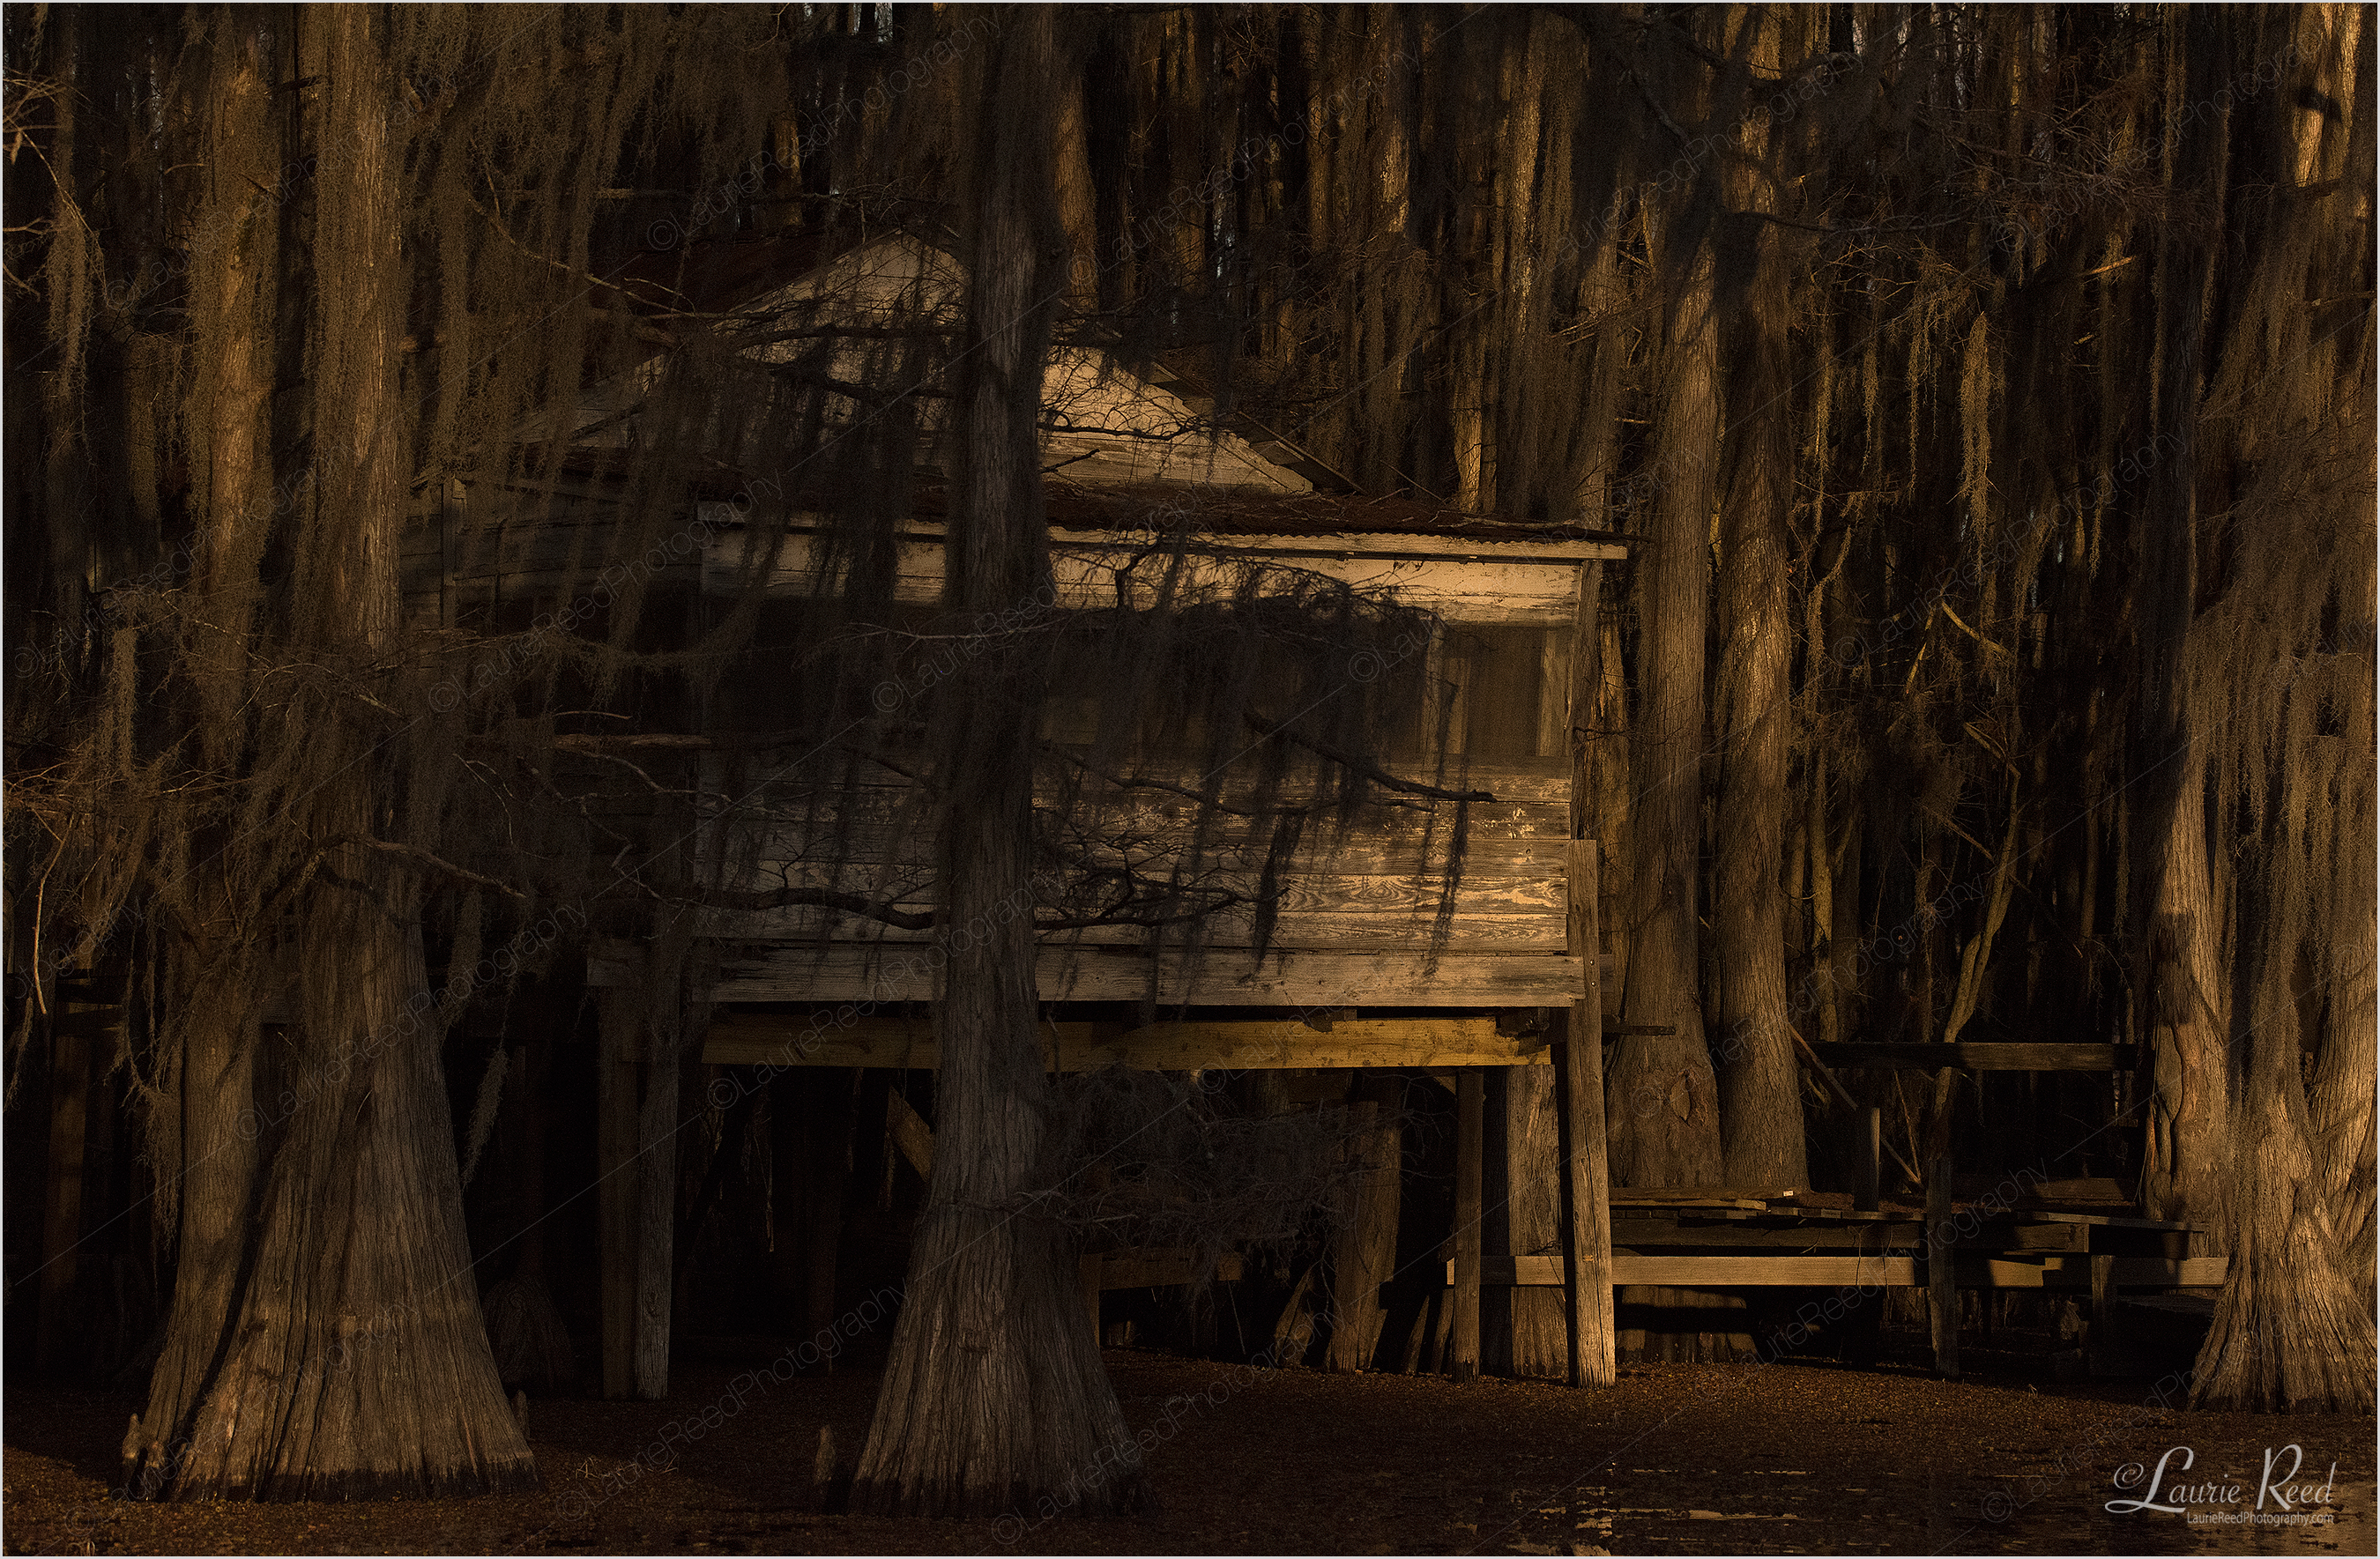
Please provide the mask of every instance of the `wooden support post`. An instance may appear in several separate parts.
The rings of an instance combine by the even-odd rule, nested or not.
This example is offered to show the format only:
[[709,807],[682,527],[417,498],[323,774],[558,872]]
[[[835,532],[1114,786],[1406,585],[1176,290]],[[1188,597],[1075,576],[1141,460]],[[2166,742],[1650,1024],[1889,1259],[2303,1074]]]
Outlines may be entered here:
[[[934,1150],[933,1132],[896,1087],[887,1092],[887,1134],[890,1144],[910,1164],[921,1179],[930,1184]],[[891,1179],[893,1154],[887,1153],[886,1178]]]
[[1361,1155],[1354,1219],[1335,1240],[1333,1261],[1334,1319],[1326,1364],[1333,1372],[1354,1372],[1371,1368],[1385,1319],[1378,1290],[1393,1273],[1400,1196],[1401,1135],[1393,1115],[1393,1078],[1366,1079],[1363,1086],[1366,1096],[1354,1105],[1354,1150]]
[[809,1202],[803,1223],[807,1232],[807,1328],[822,1353],[830,1374],[838,1350],[829,1346],[835,1331],[838,1269],[844,1211],[856,1113],[854,1098],[866,1074],[855,1070],[847,1087],[839,1077],[828,1080],[827,1085],[808,1091],[806,1117],[810,1158]]
[[786,1323],[807,1318],[803,1271],[806,1248],[804,1238],[812,1197],[805,1113],[807,1091],[822,1083],[827,1074],[788,1068],[768,1081],[771,1118],[771,1169],[770,1225],[772,1239],[770,1291]]
[[1855,1210],[1876,1212],[1880,1208],[1881,1108],[1870,1106],[1863,1113],[1860,1128],[1859,1178],[1855,1198]]
[[1612,1282],[1609,1170],[1600,1039],[1601,1002],[1599,966],[1594,955],[1598,944],[1599,852],[1597,840],[1572,840],[1567,852],[1570,951],[1585,956],[1585,989],[1570,1012],[1561,1061],[1565,1121],[1563,1149],[1568,1188],[1572,1365],[1569,1378],[1573,1385],[1609,1385],[1616,1383],[1616,1329]]
[[82,1016],[80,1009],[69,1005],[53,1024],[50,1085],[50,1118],[36,1354],[36,1370],[45,1372],[65,1367],[75,1350],[72,1345],[78,1333],[76,1295],[84,1189],[91,1048],[83,1022],[69,1021]]
[[1476,1379],[1481,1358],[1480,1299],[1483,1258],[1484,1075],[1477,1068],[1467,1068],[1459,1074],[1457,1093],[1457,1167],[1454,1226],[1455,1267],[1451,1376],[1459,1384]]
[[1950,1159],[1947,1154],[1936,1159],[1930,1167],[1927,1187],[1927,1266],[1937,1370],[1943,1377],[1954,1379],[1960,1375],[1959,1352],[1960,1318],[1953,1249],[1954,1228]]
[[1105,1257],[1099,1253],[1084,1253],[1078,1259],[1078,1278],[1081,1294],[1095,1348],[1100,1345],[1101,1299]]
[[599,985],[598,1141],[602,1388],[605,1397],[658,1400],[667,1396],[674,1228],[684,940],[669,937],[643,947],[615,942],[602,946],[589,966]]
[[[663,1400],[668,1395],[677,1164],[679,1072],[677,1023],[674,1021],[648,1024],[648,1049],[637,1127],[637,1255],[633,1346],[634,1395],[640,1400]],[[668,997],[675,1002],[675,981],[668,982]]]
[[2095,1374],[2112,1370],[2115,1365],[2110,1335],[2115,1300],[2114,1276],[2115,1258],[2112,1254],[2095,1254],[2090,1257],[2092,1313],[2087,1342],[2087,1359],[2089,1370]]
[[597,1174],[600,1240],[601,1373],[602,1396],[617,1400],[632,1396],[635,1381],[635,1323],[638,1272],[636,1234],[642,1188],[634,1162],[639,1118],[638,1074],[643,1045],[641,1012],[631,987],[602,988],[599,997]]

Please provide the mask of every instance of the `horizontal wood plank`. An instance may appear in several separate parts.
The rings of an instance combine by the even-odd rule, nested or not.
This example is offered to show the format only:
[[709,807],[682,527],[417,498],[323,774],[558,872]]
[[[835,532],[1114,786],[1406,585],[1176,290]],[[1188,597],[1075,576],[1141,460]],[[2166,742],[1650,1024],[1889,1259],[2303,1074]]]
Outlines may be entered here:
[[1912,1287],[1920,1284],[1919,1264],[1912,1257],[1833,1255],[1689,1256],[1623,1254],[1615,1250],[1613,1283],[1692,1287],[1868,1286]]
[[[1550,1051],[1539,1039],[1500,1035],[1492,1018],[1336,1021],[1327,1032],[1293,1020],[1163,1023],[1103,1036],[1088,1022],[1043,1023],[1043,1064],[1055,1071],[1085,1071],[1115,1065],[1144,1070],[1169,1070],[1459,1067],[1544,1064]],[[835,1016],[723,1013],[715,1016],[706,1037],[702,1057],[708,1064],[783,1067],[850,1067],[930,1070],[939,1065],[939,1048],[929,1019],[879,1016],[838,1021]]]
[[[1417,961],[1432,942],[1438,926],[1434,915],[1402,908],[1395,912],[1284,912],[1277,916],[1268,946],[1293,953],[1402,949]],[[736,942],[808,942],[828,938],[896,946],[930,946],[942,933],[937,928],[908,929],[819,907],[798,905],[760,912],[714,912],[704,918],[703,936]],[[1559,911],[1530,913],[1456,913],[1445,926],[1445,954],[1559,953],[1567,945]],[[1195,928],[1175,927],[1172,937],[1187,942],[1193,935],[1208,949],[1251,949],[1257,945],[1255,914],[1244,906],[1233,906],[1203,916]],[[1048,932],[1041,938],[1046,947],[1140,948],[1149,940],[1149,928],[1129,924]],[[933,906],[921,902],[902,907],[920,912]]]
[[[1424,873],[1434,883],[1447,868],[1450,844],[1442,830],[1437,839],[1381,837],[1358,831],[1342,840],[1307,841],[1282,864],[1284,876],[1330,875],[1412,878]],[[1147,876],[1165,876],[1178,860],[1185,880],[1259,876],[1267,864],[1263,845],[1246,849],[1232,840],[1210,841],[1196,853],[1172,842],[1134,848],[1095,843],[1081,854],[1087,865],[1109,868],[1128,866]],[[1560,882],[1566,837],[1490,839],[1475,836],[1466,840],[1461,876],[1465,883],[1514,878]],[[934,842],[927,829],[880,827],[853,829],[832,841],[832,861],[877,871],[904,866],[929,878]],[[798,851],[764,852],[749,874],[763,885],[788,865],[815,875],[830,868],[825,836],[808,860]],[[780,828],[767,840],[801,844],[795,829]]]
[[1785,1224],[1690,1222],[1647,1217],[1617,1202],[1611,1207],[1613,1241],[1627,1248],[1667,1247],[1735,1247],[1798,1251],[1806,1249],[1875,1251],[1922,1245],[1925,1229],[1920,1222],[1850,1224]]
[[[1443,956],[1430,969],[1413,952],[1304,952],[1257,959],[1245,951],[1216,950],[1194,965],[1183,955],[1170,953],[1156,961],[1141,949],[1044,947],[1035,966],[1038,996],[1045,1001],[1138,1001],[1154,990],[1160,1004],[1196,1006],[1496,1008],[1567,1004],[1584,985],[1584,971],[1577,958],[1539,953]],[[896,1003],[930,1001],[938,996],[940,959],[931,946],[838,944],[724,950],[710,998],[714,1003],[776,1002]]]
[[[886,859],[887,842],[904,836],[930,840],[930,808],[922,792],[858,786],[846,792],[754,785],[729,788],[752,859],[772,862]],[[1261,866],[1277,817],[1213,815],[1201,823],[1197,801],[1163,792],[1063,808],[1046,792],[1038,802],[1069,858],[1078,839],[1139,861],[1177,854],[1196,867],[1231,853]],[[1454,803],[1431,807],[1383,806],[1364,808],[1344,830],[1312,818],[1313,839],[1293,858],[1340,871],[1360,870],[1339,857],[1341,850],[1356,846],[1394,852],[1399,872],[1412,860],[1442,870],[1452,846]],[[1569,842],[1566,802],[1498,802],[1468,804],[1464,853],[1496,841]]]
[[[1382,557],[1458,561],[1524,562],[1552,566],[1625,559],[1625,542],[1577,537],[1509,539],[1427,529],[1356,531],[1318,526],[1313,530],[1276,531],[1195,530],[1181,542],[1184,553],[1200,556],[1271,558],[1306,554],[1348,558]],[[1148,529],[1109,529],[1058,524],[1050,529],[1051,546],[1127,557],[1140,552],[1152,543]],[[742,522],[732,503],[698,502],[693,523],[717,540],[722,551],[735,551],[761,534]],[[940,549],[947,536],[947,525],[929,507],[907,520],[901,533],[905,543]],[[792,535],[816,534],[832,528],[832,519],[811,510],[792,514],[785,528]],[[1143,489],[1147,498],[1164,497],[1170,513],[1174,492],[1194,503],[1205,491],[1204,483]],[[617,497],[589,489],[582,495],[589,500]],[[556,486],[551,490],[576,494],[577,489]],[[549,490],[523,484],[520,490]]]
[[[1150,565],[1140,544],[1128,538],[1087,532],[1056,532],[1051,538],[1051,574],[1060,610],[1108,610],[1124,600],[1139,610],[1153,607],[1169,586],[1177,600],[1204,594],[1233,594],[1253,567],[1287,567],[1337,581],[1365,595],[1435,612],[1451,622],[1568,626],[1574,605],[1576,569],[1584,552],[1609,550],[1594,543],[1556,544],[1564,555],[1535,556],[1519,550],[1543,544],[1465,541],[1462,554],[1425,552],[1411,545],[1423,538],[1235,538],[1211,542],[1202,538],[1177,570]],[[821,572],[821,538],[808,535],[785,535],[771,557],[757,532],[713,532],[705,538],[702,579],[707,592],[731,594],[756,587],[766,597],[808,598],[832,593],[838,586]],[[915,533],[898,544],[892,588],[895,599],[921,605],[940,602],[944,574],[940,536]]]
[[[1283,871],[1274,886],[1276,911],[1282,917],[1332,913],[1435,917],[1444,884],[1401,875]],[[857,863],[826,864],[794,862],[760,867],[739,877],[732,886],[738,892],[832,891],[854,894],[915,912],[929,911],[939,900],[930,869],[917,865]],[[1543,915],[1561,913],[1565,888],[1560,876],[1473,876],[1466,873],[1452,899],[1457,917],[1486,915]],[[1214,873],[1184,874],[1176,889],[1184,895],[1261,891],[1261,879],[1254,875]],[[1163,866],[1154,865],[1149,874],[1161,882]]]
[[1615,1205],[1626,1202],[1657,1205],[1714,1204],[1764,1207],[1772,1202],[1788,1201],[1794,1196],[1796,1188],[1735,1187],[1612,1187],[1609,1197]]

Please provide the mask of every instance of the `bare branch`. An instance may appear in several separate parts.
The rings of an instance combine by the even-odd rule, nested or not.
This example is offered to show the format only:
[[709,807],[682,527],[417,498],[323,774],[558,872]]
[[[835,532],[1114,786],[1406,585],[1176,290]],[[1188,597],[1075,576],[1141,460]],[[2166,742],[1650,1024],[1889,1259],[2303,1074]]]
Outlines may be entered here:
[[1261,735],[1279,737],[1304,747],[1358,774],[1373,783],[1394,792],[1440,800],[1484,802],[1493,803],[1497,798],[1490,792],[1475,791],[1456,792],[1396,778],[1362,757],[1263,719],[1251,708],[1243,711],[1245,722]]

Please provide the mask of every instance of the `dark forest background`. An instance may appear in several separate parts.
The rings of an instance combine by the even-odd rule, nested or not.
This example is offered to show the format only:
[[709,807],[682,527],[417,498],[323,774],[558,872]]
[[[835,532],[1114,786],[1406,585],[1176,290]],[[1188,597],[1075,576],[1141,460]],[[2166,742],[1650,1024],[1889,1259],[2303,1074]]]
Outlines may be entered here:
[[[12,1189],[41,1185],[51,1099],[89,1090],[95,1174],[83,1295],[132,1286],[110,1367],[154,1359],[149,1456],[187,1491],[404,1484],[370,1445],[414,1444],[435,1487],[520,1478],[469,1282],[460,1164],[480,1154],[472,1007],[538,998],[565,952],[698,893],[699,863],[604,830],[574,778],[595,719],[698,704],[751,642],[757,601],[700,611],[605,573],[666,541],[696,496],[828,514],[857,559],[913,502],[924,397],[970,392],[948,323],[806,338],[736,304],[866,240],[909,234],[987,277],[1030,249],[1039,330],[1195,390],[1215,425],[1289,444],[1342,489],[1629,538],[1633,561],[1604,570],[1603,684],[1589,756],[1629,1025],[1610,1061],[1611,1114],[1617,1185],[1809,1184],[1847,1122],[1795,1064],[1793,1042],[2043,1039],[2143,1045],[2142,1070],[2018,1084],[1896,1072],[1861,1083],[1912,1166],[1961,1134],[2025,1166],[2120,1178],[2151,1217],[2205,1221],[2232,1264],[2196,1389],[2249,1407],[2371,1403],[2374,1215],[2374,35],[2369,6],[1098,6],[1062,15],[959,7],[11,7],[6,19],[7,1147]],[[622,381],[618,518],[539,603],[422,626],[399,610],[401,536],[462,484],[552,495],[588,458],[555,409]],[[239,1381],[305,1383],[356,1315],[392,1313],[415,1376],[336,1389],[229,1440]],[[519,949],[519,978],[417,1005],[494,949]],[[10,1335],[42,1283],[12,1210]]]

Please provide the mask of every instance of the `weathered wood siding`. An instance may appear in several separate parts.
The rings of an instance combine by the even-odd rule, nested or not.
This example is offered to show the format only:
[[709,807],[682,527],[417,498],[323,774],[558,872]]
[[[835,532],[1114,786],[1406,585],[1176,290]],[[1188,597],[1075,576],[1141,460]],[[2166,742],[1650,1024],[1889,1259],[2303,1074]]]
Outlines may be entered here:
[[[1291,565],[1461,623],[1568,628],[1575,610],[1576,562],[1624,555],[1620,546],[1588,541],[1480,543],[1457,538],[1315,535],[1255,538],[1203,537],[1183,558],[1176,590],[1227,589],[1241,571],[1257,562]],[[820,577],[814,534],[799,530],[769,543],[758,532],[736,528],[727,505],[699,505],[695,526],[705,538],[704,588],[718,595],[758,589],[768,595],[805,598],[829,593],[834,582]],[[1061,610],[1117,605],[1120,579],[1137,606],[1153,604],[1164,562],[1127,569],[1148,547],[1148,538],[1053,528],[1050,542],[1056,604]],[[925,605],[940,601],[943,573],[941,528],[919,521],[898,550],[895,598]]]
[[[1272,934],[1260,949],[1254,907],[1234,903],[1189,926],[1098,925],[1046,932],[1038,974],[1044,999],[1193,1001],[1197,1004],[1498,1007],[1555,1005],[1572,999],[1583,976],[1566,944],[1567,767],[1563,759],[1474,761],[1459,782],[1498,799],[1470,804],[1460,872],[1447,894],[1457,804],[1398,797],[1399,805],[1366,807],[1345,830],[1318,818],[1280,872]],[[783,762],[780,772],[742,811],[752,815],[735,887],[747,891],[823,889],[863,896],[915,913],[932,910],[931,831],[921,793],[908,785],[844,785],[839,767]],[[716,913],[706,929],[722,944],[717,1001],[925,1001],[936,993],[942,928],[907,929],[823,907],[798,905]],[[1137,864],[1150,878],[1256,897],[1273,818],[1215,815],[1200,840],[1196,803],[1161,791],[1105,789],[1075,796],[1065,827],[1054,827],[1062,802],[1053,783],[1050,801],[1056,839],[1079,828],[1105,841],[1091,859]],[[1276,795],[1275,806],[1312,798]]]

